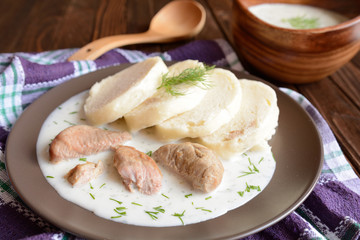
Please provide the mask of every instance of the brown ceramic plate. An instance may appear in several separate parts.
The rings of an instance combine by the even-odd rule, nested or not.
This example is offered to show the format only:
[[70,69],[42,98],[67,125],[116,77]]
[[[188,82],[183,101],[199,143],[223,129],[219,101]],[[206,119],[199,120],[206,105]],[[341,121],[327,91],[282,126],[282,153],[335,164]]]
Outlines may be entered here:
[[[63,84],[49,91],[28,107],[17,121],[8,138],[6,153],[6,167],[13,186],[23,201],[32,209],[42,217],[62,229],[73,234],[90,239],[211,239],[222,239],[248,236],[272,225],[284,218],[299,206],[306,198],[312,190],[319,176],[323,161],[322,143],[314,123],[304,110],[288,96],[274,87],[277,93],[280,112],[279,125],[276,133],[270,143],[277,163],[276,171],[269,185],[256,197],[246,204],[215,219],[195,224],[176,227],[142,227],[118,223],[98,217],[91,212],[80,207],[60,197],[43,176],[37,161],[36,146],[38,135],[44,121],[54,109],[69,98],[89,88],[97,81],[103,78],[129,66],[129,64],[122,65],[101,70],[79,77]],[[262,80],[242,72],[233,72],[240,78]]]

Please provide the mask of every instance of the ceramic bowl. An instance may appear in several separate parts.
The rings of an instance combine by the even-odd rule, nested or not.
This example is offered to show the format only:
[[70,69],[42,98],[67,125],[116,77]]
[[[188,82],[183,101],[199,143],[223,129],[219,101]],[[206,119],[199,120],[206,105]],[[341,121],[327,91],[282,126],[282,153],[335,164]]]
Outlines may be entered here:
[[[233,0],[232,29],[234,41],[236,47],[246,65],[253,67],[262,73],[276,80],[289,83],[307,83],[320,80],[332,74],[353,58],[360,48],[360,0],[246,0]],[[307,29],[292,29],[277,27],[259,19],[249,11],[249,7],[265,3],[280,3],[303,4],[322,8],[336,12],[347,17],[348,20],[339,24],[323,28]]]

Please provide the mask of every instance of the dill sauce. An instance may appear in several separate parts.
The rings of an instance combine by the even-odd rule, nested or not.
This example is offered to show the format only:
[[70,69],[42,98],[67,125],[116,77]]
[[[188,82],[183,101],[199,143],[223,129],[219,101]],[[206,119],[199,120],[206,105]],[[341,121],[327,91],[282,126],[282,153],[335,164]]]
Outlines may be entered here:
[[260,19],[268,23],[279,27],[295,29],[300,29],[321,28],[336,25],[349,19],[335,12],[320,8],[307,5],[294,4],[276,3],[271,3],[269,4],[263,4],[255,5],[249,8],[250,12]]
[[[54,164],[50,163],[48,151],[50,141],[61,131],[74,124],[86,124],[85,116],[83,110],[83,105],[87,95],[87,90],[69,99],[51,113],[43,125],[38,138],[37,147],[38,162],[44,176],[52,187],[65,199],[74,203],[86,209],[103,218],[127,224],[156,227],[175,226],[190,224],[208,220],[219,216],[246,203],[260,193],[264,189],[271,179],[275,170],[275,161],[272,155],[270,147],[266,147],[261,150],[256,150],[235,156],[223,162],[225,171],[222,182],[216,190],[209,193],[205,193],[193,190],[189,184],[180,177],[159,166],[163,174],[162,187],[158,193],[149,196],[139,193],[136,189],[132,193],[126,190],[117,171],[113,166],[113,153],[109,151],[104,152],[84,158],[74,159]],[[79,187],[73,187],[64,177],[70,169],[87,161],[94,162],[103,161],[105,168],[103,174],[89,183]],[[133,140],[124,143],[144,152],[154,151],[166,143],[156,140],[150,130],[145,130],[133,134]],[[101,128],[115,130],[126,130],[125,122],[117,121],[116,123],[107,125]]]

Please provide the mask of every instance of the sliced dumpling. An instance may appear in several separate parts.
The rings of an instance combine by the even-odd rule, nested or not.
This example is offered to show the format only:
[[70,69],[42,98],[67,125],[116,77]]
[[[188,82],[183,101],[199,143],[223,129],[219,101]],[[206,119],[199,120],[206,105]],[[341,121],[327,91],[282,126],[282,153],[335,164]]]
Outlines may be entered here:
[[190,137],[193,138],[208,135],[217,130],[217,129],[231,120],[239,110],[241,104],[242,92],[239,81],[233,73],[227,70],[216,68],[209,72],[209,79],[212,85],[200,103],[193,109],[171,118],[163,122],[156,126],[157,134],[163,138],[168,139],[178,139],[186,137]]
[[275,132],[278,123],[279,109],[277,105],[277,99],[275,91],[272,88],[265,84],[257,81],[245,80],[240,80],[243,94],[241,106],[237,114],[232,120],[210,135],[199,138],[199,142],[208,147],[216,151],[222,158],[227,158],[235,153],[242,153],[265,141],[269,140]]
[[133,65],[113,75],[108,77],[93,85],[90,90],[89,95],[84,106],[85,113],[88,121],[95,126],[112,122],[122,117],[131,110],[136,107],[156,92],[157,88],[160,84],[162,75],[168,71],[167,67],[160,57],[154,57]]
[[[178,95],[174,96],[165,91],[162,87],[156,93],[140,105],[125,115],[124,117],[128,126],[131,131],[137,131],[144,128],[156,125],[157,124],[176,115],[192,109],[200,102],[207,92],[206,88],[195,85],[181,84],[175,87],[177,91],[183,93],[183,95]],[[169,67],[168,76],[175,76],[181,73],[186,69],[193,68],[205,68],[202,63],[195,60],[188,60],[176,63]]]

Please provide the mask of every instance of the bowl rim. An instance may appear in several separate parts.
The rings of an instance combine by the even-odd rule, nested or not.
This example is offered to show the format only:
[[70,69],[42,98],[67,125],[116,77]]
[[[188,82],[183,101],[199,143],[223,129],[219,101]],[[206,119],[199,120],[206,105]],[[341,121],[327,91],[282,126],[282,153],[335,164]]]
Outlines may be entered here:
[[[320,33],[328,32],[341,30],[352,26],[360,23],[360,14],[357,16],[335,25],[320,28],[304,29],[297,29],[287,28],[281,27],[274,25],[262,20],[254,15],[253,13],[249,11],[248,7],[244,5],[243,0],[235,0],[235,2],[237,2],[239,7],[248,15],[253,19],[268,27],[269,28],[271,28],[282,31],[287,32],[298,34],[299,33],[305,34]],[[310,5],[309,4],[289,3],[286,4],[306,5]],[[263,4],[267,4],[265,3],[261,3],[257,4],[253,4],[252,6]]]

